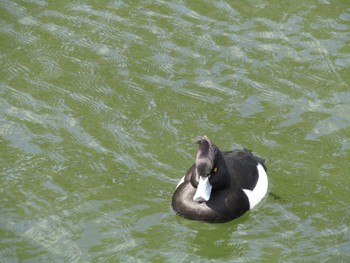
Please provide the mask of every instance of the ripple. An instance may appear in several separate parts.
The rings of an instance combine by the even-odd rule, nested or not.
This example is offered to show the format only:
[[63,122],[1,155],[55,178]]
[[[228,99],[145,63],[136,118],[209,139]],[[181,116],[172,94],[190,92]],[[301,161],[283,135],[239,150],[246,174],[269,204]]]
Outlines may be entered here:
[[9,13],[15,16],[20,17],[24,15],[22,14],[25,14],[27,10],[26,8],[18,4],[13,1],[4,0],[0,2],[0,5]]
[[32,16],[27,16],[22,18],[19,20],[19,24],[20,23],[27,26],[38,26],[40,23],[38,19]]
[[[215,95],[211,96],[208,96],[208,93],[204,90],[206,89],[197,90],[185,88],[182,88],[178,87],[173,90],[176,92],[183,95],[188,96],[197,100],[200,101],[213,103],[218,102],[222,100],[219,96]],[[196,84],[198,84],[209,89],[217,85],[211,81],[202,81],[198,83]]]
[[307,136],[306,138],[309,139],[316,140],[321,136],[322,136],[334,133],[342,129],[344,129],[350,126],[350,122],[348,117],[349,109],[350,111],[350,106],[346,104],[339,104],[341,105],[336,105],[330,109],[325,111],[328,113],[332,115],[316,123],[315,127],[310,132]]
[[[103,102],[104,101],[96,100],[93,96],[86,94],[84,94],[76,92],[70,92],[70,96],[73,100],[82,105],[87,105],[91,106],[94,113],[99,113],[105,109],[107,109],[107,108]],[[95,87],[95,85],[91,86],[92,85],[88,85],[95,82],[86,81],[89,88],[90,87]]]
[[176,74],[176,71],[173,64],[174,58],[171,56],[167,54],[156,54],[153,58],[154,62],[153,60],[152,63],[157,63],[159,67],[162,72],[169,76],[172,76]]
[[76,34],[70,29],[66,27],[54,24],[55,23],[46,23],[42,25],[42,29],[45,31],[49,32],[54,38],[58,38],[63,40],[61,41],[68,41],[72,39],[77,39]]
[[9,56],[9,58],[4,59],[4,65],[3,63],[6,72],[7,72],[9,80],[19,78],[17,77],[22,77],[30,75],[31,71],[29,67],[29,66],[23,64],[15,60],[12,60]]
[[199,36],[196,42],[199,47],[207,49],[211,51],[218,51],[219,49],[219,47],[215,42],[210,35],[202,35],[200,36]]
[[13,122],[2,123],[2,127],[0,130],[2,138],[3,138],[7,141],[11,141],[11,146],[22,150],[30,154],[36,154],[43,153],[41,149],[37,144],[33,142],[33,138],[32,134],[26,127],[18,125],[17,123]]
[[339,19],[343,21],[348,21],[346,22],[350,21],[350,13],[344,13],[339,15]]
[[160,120],[159,125],[167,132],[169,132],[175,135],[179,134],[178,133],[178,129],[174,126],[177,126],[175,125],[180,123],[177,120],[173,119],[170,118],[172,117],[169,117],[167,112],[164,112],[163,115],[159,116]]
[[19,32],[14,33],[14,35],[16,39],[19,43],[24,44],[30,45],[34,44],[40,39],[36,36],[32,34],[34,33],[23,30],[23,32],[19,31]]
[[77,260],[81,255],[82,253],[80,249],[73,240],[69,237],[70,233],[57,222],[61,220],[59,216],[52,215],[52,216],[38,220],[34,225],[23,233],[23,237],[41,248],[47,250],[51,254],[56,255],[72,262]]
[[239,62],[247,63],[251,62],[251,61],[248,56],[246,52],[241,47],[237,46],[233,46],[228,48],[227,56],[223,56],[226,60],[228,55],[229,58],[230,56],[232,60]]
[[245,100],[240,111],[242,117],[247,117],[251,116],[255,114],[263,111],[263,107],[261,106],[261,102],[258,96],[251,96],[246,100]]
[[346,25],[341,24],[336,21],[336,20],[328,18],[329,19],[322,19],[317,21],[310,24],[311,28],[315,30],[320,30],[333,29],[339,31],[344,31],[348,30],[349,27]]
[[320,59],[315,60],[311,63],[310,68],[313,69],[322,71],[327,72],[335,72],[334,70],[334,66],[332,62],[331,61],[324,58],[320,58]]
[[[135,3],[131,1],[90,2],[6,1],[0,1],[2,13],[0,32],[2,38],[0,100],[0,131],[2,160],[0,181],[3,204],[0,212],[3,219],[0,260],[19,261],[21,257],[34,261],[100,262],[105,261],[209,261],[215,258],[228,261],[233,258],[243,261],[256,259],[268,262],[278,257],[285,261],[342,259],[347,253],[348,215],[343,212],[347,203],[340,198],[348,193],[347,168],[350,144],[348,139],[350,102],[347,82],[349,12],[347,4],[317,1],[310,5],[296,1],[287,3],[223,1],[192,2],[146,1]],[[189,141],[199,134],[210,134],[226,150],[230,144],[251,146],[268,159],[273,188],[287,201],[268,200],[264,206],[235,221],[221,225],[200,224],[177,217],[168,203],[179,176],[193,161],[194,147]],[[318,256],[312,251],[322,251]]]

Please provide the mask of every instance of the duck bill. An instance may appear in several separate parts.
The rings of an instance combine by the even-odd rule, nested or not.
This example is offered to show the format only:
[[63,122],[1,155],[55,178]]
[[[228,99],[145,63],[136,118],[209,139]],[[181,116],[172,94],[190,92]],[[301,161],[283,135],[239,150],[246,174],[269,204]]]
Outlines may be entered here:
[[212,186],[209,181],[209,176],[204,178],[200,176],[199,179],[199,183],[197,189],[193,198],[194,201],[199,202],[205,202],[209,200],[210,198],[212,187]]

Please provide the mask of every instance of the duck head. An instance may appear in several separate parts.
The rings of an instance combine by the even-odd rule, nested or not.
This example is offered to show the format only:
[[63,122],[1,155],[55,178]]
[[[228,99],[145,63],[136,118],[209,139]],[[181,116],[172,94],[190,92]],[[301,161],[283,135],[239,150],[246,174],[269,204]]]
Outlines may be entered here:
[[211,142],[208,137],[204,136],[197,140],[199,147],[196,158],[195,169],[192,175],[191,182],[193,186],[197,189],[193,198],[194,201],[199,202],[207,202],[210,198],[212,191],[227,186],[227,170],[226,165],[221,152],[216,146],[216,145]]

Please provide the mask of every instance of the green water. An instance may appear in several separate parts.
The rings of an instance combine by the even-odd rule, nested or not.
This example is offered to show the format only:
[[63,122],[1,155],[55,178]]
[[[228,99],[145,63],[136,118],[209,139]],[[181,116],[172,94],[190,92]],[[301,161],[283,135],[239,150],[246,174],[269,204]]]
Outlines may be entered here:
[[[349,162],[350,150],[350,1],[344,1],[122,1],[88,1],[0,0],[0,186],[0,262],[308,262],[350,262]],[[194,161],[196,150],[193,139],[206,133],[223,151],[245,146],[266,159],[272,192],[280,198],[270,195],[261,206],[238,219],[224,224],[210,224],[187,220],[175,215],[170,206],[172,194],[178,181]]]

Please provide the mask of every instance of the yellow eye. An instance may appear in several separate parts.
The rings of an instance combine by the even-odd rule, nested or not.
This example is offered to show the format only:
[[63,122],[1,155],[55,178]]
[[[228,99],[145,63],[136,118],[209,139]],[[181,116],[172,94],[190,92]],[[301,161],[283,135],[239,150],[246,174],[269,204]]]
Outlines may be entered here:
[[218,168],[216,166],[213,171],[216,173],[218,170]]

